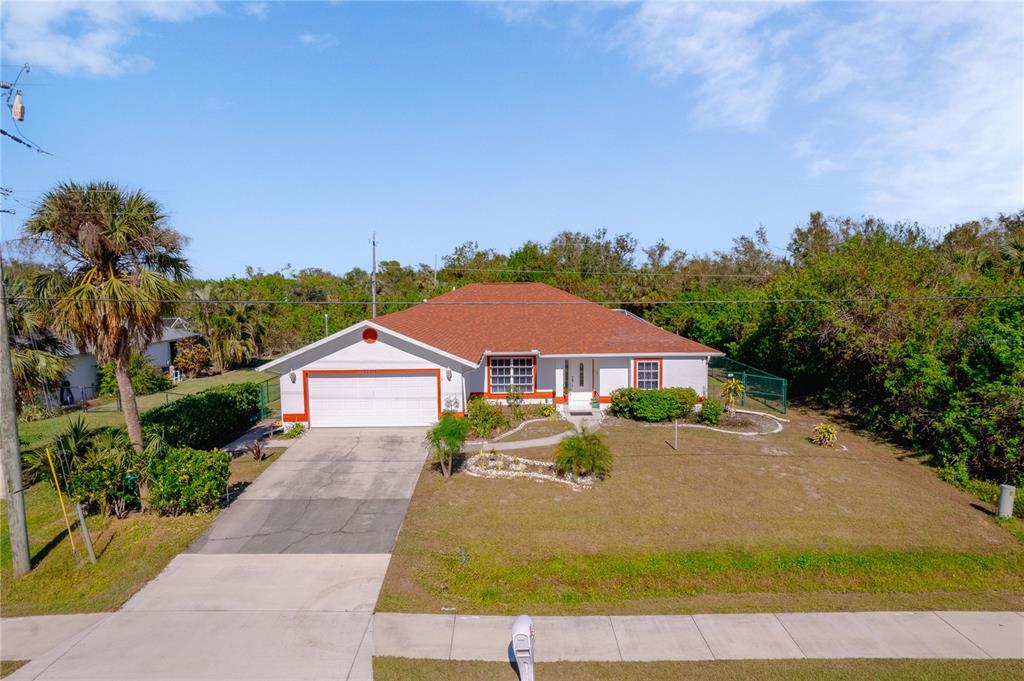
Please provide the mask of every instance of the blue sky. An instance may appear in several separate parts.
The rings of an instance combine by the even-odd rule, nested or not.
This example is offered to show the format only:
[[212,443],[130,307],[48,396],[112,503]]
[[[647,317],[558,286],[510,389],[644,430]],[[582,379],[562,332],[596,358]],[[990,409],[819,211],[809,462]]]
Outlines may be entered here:
[[[1024,208],[1024,51],[1024,19],[1020,3],[640,3],[126,3],[2,3],[2,79],[10,81],[23,61],[33,66],[22,79],[28,115],[20,130],[54,156],[43,155],[2,140],[2,185],[14,190],[2,222],[4,238],[14,237],[34,198],[60,180],[110,180],[145,189],[165,206],[175,227],[192,238],[188,253],[199,276],[239,275],[245,268],[320,267],[339,272],[368,264],[368,234],[378,232],[380,258],[428,264],[468,239],[504,252],[528,239],[545,241],[561,229],[633,232],[645,245],[661,238],[693,254],[728,247],[731,238],[764,225],[774,246],[784,248],[791,230],[815,209],[831,214],[918,220],[938,230],[957,221]],[[13,132],[8,111],[2,127]]]

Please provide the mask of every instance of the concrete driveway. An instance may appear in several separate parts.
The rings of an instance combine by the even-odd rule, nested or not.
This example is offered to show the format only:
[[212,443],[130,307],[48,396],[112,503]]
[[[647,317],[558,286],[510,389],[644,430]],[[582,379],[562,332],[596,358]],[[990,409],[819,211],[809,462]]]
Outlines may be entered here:
[[107,681],[163,679],[372,679],[372,612],[405,511],[426,457],[423,429],[316,429],[307,433],[261,475],[214,523],[209,531],[126,604],[123,608],[18,671],[14,679],[103,679]]
[[199,553],[390,553],[424,461],[424,429],[313,429],[292,446],[267,470],[217,520],[209,532],[190,549]]

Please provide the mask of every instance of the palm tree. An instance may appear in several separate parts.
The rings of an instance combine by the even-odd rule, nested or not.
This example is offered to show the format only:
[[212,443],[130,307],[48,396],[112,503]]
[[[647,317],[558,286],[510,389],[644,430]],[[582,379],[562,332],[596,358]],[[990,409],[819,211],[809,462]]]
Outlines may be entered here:
[[6,282],[6,290],[11,302],[8,309],[12,349],[11,360],[15,383],[15,389],[18,407],[34,399],[42,387],[55,387],[70,372],[70,365],[65,356],[67,352],[63,344],[48,331],[44,308],[31,298],[28,282],[22,278],[13,278]]
[[249,303],[232,304],[224,307],[222,311],[212,316],[210,323],[210,340],[214,362],[221,371],[235,367],[257,356],[265,331],[265,327],[256,305]]
[[141,351],[162,332],[161,314],[181,296],[181,279],[191,271],[182,253],[186,238],[166,225],[167,219],[158,203],[140,191],[129,192],[110,182],[88,184],[62,183],[43,197],[25,225],[25,232],[54,258],[54,271],[39,276],[35,284],[38,294],[50,300],[49,312],[55,332],[66,340],[93,351],[100,363],[113,362],[128,434],[132,446],[140,452],[144,447],[138,408],[128,369],[131,351]]

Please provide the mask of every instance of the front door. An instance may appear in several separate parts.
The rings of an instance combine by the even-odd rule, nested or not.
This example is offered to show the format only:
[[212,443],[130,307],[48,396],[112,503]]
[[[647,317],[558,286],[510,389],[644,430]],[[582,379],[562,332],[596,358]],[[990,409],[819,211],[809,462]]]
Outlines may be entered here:
[[593,387],[593,360],[587,359],[570,359],[568,362],[569,373],[570,399],[573,401],[589,401],[592,395]]

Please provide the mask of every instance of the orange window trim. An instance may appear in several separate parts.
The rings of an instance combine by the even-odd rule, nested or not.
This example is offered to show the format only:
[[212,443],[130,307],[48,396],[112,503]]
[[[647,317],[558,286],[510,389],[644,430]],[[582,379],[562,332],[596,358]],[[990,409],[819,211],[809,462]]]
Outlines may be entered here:
[[641,362],[658,362],[658,390],[663,387],[663,358],[644,358],[634,358],[633,387],[639,388],[638,381],[638,364]]
[[437,417],[441,417],[442,410],[441,389],[441,368],[424,368],[422,369],[345,369],[303,370],[303,393],[305,416],[309,416],[309,396],[308,381],[310,376],[323,375],[347,375],[370,374],[416,375],[436,375],[437,393],[436,401]]
[[486,376],[486,386],[485,395],[489,398],[496,398],[505,399],[506,393],[492,393],[491,386],[491,362],[492,358],[503,359],[529,359],[533,360],[533,392],[528,394],[523,394],[521,397],[525,399],[530,399],[548,395],[540,395],[537,390],[538,358],[533,355],[489,355],[487,359]]
[[[523,393],[519,396],[523,399],[549,399],[554,397],[554,391],[537,391],[530,393]],[[507,393],[477,393],[470,396],[480,396],[489,399],[503,400],[507,399]]]

